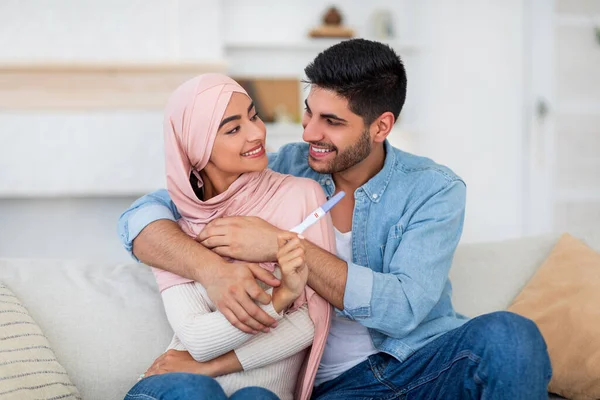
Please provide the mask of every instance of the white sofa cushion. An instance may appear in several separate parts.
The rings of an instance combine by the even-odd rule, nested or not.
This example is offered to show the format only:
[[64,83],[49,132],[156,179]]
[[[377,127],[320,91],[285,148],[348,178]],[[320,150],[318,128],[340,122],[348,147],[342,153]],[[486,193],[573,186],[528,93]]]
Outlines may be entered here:
[[0,278],[21,300],[47,337],[55,352],[58,360],[65,368],[85,400],[103,400],[122,399],[126,393],[136,382],[137,377],[149,367],[154,359],[164,351],[172,338],[172,332],[164,314],[162,303],[152,275],[148,267],[141,265],[107,265],[69,261],[35,260],[0,260]]

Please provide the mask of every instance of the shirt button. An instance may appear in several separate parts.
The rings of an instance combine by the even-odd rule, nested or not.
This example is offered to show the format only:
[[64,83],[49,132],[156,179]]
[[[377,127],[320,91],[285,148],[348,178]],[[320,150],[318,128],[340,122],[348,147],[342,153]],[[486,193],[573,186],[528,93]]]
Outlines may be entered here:
[[328,185],[330,185],[332,183],[330,179],[328,179],[324,182]]
[[372,197],[374,199],[375,199],[379,196],[377,194],[373,194]]

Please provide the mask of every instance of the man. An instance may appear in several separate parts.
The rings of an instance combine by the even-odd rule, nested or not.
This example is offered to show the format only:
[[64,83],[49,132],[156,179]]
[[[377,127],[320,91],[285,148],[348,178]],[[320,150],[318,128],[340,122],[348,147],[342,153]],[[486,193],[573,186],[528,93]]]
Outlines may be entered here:
[[[311,86],[303,119],[305,144],[289,144],[270,157],[269,167],[276,171],[315,179],[329,197],[342,190],[348,195],[330,211],[336,231],[337,257],[305,241],[310,286],[337,309],[315,384],[313,398],[393,398],[438,399],[480,398],[491,399],[546,399],[551,370],[545,343],[534,323],[511,313],[495,313],[468,320],[453,311],[448,273],[462,231],[465,203],[465,184],[452,171],[425,158],[418,157],[393,148],[386,139],[399,116],[406,96],[406,74],[401,60],[388,46],[375,42],[359,39],[341,42],[324,51],[304,70]],[[140,199],[120,218],[120,230],[123,243],[143,262],[201,282],[216,305],[232,324],[248,332],[267,329],[273,322],[252,300],[268,303],[269,297],[257,287],[254,277],[272,285],[278,283],[250,262],[275,260],[278,229],[254,217],[232,217],[211,222],[195,241],[183,234],[174,222],[178,215],[165,191],[160,191]],[[249,261],[237,266],[226,266],[219,255]]]

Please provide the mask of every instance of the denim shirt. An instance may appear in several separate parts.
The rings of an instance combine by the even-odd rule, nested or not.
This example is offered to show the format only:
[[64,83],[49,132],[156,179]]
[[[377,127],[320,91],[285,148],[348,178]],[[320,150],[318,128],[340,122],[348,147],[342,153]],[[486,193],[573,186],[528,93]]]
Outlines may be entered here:
[[[344,310],[336,310],[339,314],[356,321],[368,328],[374,345],[379,351],[387,353],[402,361],[436,337],[463,324],[467,318],[455,313],[451,301],[451,286],[448,276],[454,252],[461,236],[464,218],[466,189],[464,182],[450,170],[428,159],[407,153],[393,147],[385,141],[386,158],[382,170],[353,193],[355,201],[352,225],[352,263],[348,263],[348,274],[344,297]],[[180,217],[166,190],[159,190],[137,200],[119,219],[119,235],[126,249],[131,253],[133,240],[146,225],[160,219],[176,220]],[[283,146],[278,153],[269,154],[269,167],[275,171],[316,180],[322,187],[328,197],[334,194],[335,186],[331,175],[317,173],[308,166],[308,143],[294,143]]]

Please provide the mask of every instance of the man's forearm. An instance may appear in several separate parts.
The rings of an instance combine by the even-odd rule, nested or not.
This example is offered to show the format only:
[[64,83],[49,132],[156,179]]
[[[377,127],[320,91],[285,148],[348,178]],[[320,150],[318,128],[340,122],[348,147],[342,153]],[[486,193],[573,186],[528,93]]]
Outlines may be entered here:
[[203,283],[203,279],[210,270],[212,265],[217,265],[222,262],[221,257],[198,243],[192,238],[183,232],[177,223],[169,220],[158,220],[145,227],[136,238],[133,243],[133,252],[136,257],[147,265],[171,272],[184,277]]
[[324,250],[310,242],[305,240],[305,246],[306,262],[309,268],[308,285],[320,295],[335,307],[340,310],[344,310],[344,296],[348,270],[347,263],[329,252]]

